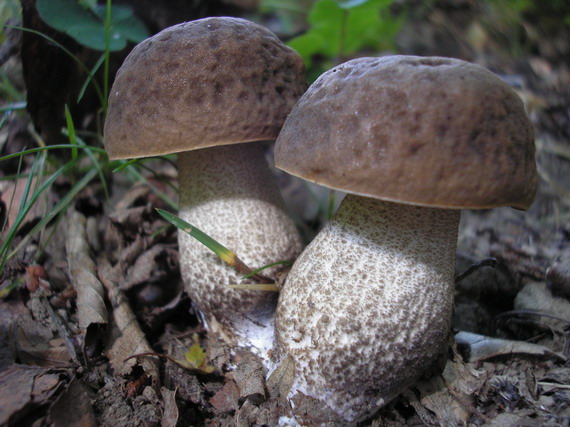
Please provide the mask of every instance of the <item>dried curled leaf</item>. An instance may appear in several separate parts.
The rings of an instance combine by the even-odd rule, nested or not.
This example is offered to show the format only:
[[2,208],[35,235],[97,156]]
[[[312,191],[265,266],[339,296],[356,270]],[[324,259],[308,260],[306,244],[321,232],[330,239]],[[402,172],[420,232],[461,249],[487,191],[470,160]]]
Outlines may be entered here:
[[69,213],[66,246],[66,250],[70,275],[72,284],[77,293],[77,316],[80,327],[85,330],[92,324],[107,324],[108,320],[107,311],[104,300],[104,289],[96,274],[96,266],[90,255],[90,249],[87,237],[85,216],[74,210]]
[[185,355],[185,359],[190,369],[195,369],[201,371],[205,373],[210,373],[214,372],[215,368],[208,364],[207,356],[205,351],[200,345],[198,335],[194,334],[193,338],[195,343],[186,351]]

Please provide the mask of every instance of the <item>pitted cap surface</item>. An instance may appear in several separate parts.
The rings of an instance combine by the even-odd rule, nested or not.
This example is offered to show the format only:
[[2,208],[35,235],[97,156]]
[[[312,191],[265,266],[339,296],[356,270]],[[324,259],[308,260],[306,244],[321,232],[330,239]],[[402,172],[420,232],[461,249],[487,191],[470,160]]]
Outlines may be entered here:
[[488,208],[504,205],[526,210],[534,199],[537,183],[533,129],[518,95],[496,75],[480,66],[459,60],[435,57],[388,56],[377,58],[361,58],[349,61],[330,70],[317,79],[301,98],[287,119],[276,142],[275,155],[276,166],[292,174],[329,187],[360,195],[391,201],[426,206],[450,208]]
[[294,51],[282,44],[276,36],[264,27],[243,19],[224,17],[214,17],[175,25],[142,42],[133,49],[119,70],[109,96],[109,106],[104,132],[106,149],[111,159],[146,157],[184,151],[211,146],[276,138],[287,115],[306,88],[302,58]]

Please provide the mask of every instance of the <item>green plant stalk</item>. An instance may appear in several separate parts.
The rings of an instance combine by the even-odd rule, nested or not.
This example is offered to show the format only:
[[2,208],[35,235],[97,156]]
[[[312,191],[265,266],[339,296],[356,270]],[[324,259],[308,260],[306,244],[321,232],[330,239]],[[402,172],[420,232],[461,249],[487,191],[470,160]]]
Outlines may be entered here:
[[[82,61],[70,51],[62,45],[52,38],[38,31],[24,27],[18,26],[7,25],[6,27],[28,32],[44,38],[54,45],[61,49],[70,57],[74,60],[74,61],[80,68],[84,72],[89,76],[90,75],[90,71]],[[102,105],[106,105],[106,97],[104,97],[100,87],[94,79],[92,82],[93,86],[99,98]]]
[[83,97],[88,86],[94,78],[95,75],[98,70],[103,63],[106,57],[104,53],[98,60],[94,66],[91,70],[88,76],[80,90],[78,97],[76,102],[79,103]]
[[129,171],[137,178],[137,181],[141,181],[148,185],[151,190],[163,201],[167,204],[173,209],[178,209],[178,205],[171,199],[165,194],[157,188],[151,183],[137,170],[133,167],[129,167]]
[[[50,212],[39,221],[22,240],[18,245],[8,256],[8,258],[13,256],[24,247],[34,234],[44,227],[58,214],[67,207],[73,200],[89,183],[97,174],[96,168],[91,168],[72,188],[50,211]],[[75,165],[70,162],[61,168],[62,172],[57,175],[58,176],[69,168]],[[57,178],[50,177],[51,183],[56,179]]]
[[[43,190],[43,186],[32,194],[32,197],[28,200],[34,177],[39,164],[40,164],[40,154],[37,154],[33,163],[23,191],[22,198],[18,208],[18,212],[14,221],[0,246],[0,271],[3,271],[5,264],[9,258],[8,254],[8,250],[15,237],[17,231],[25,217]],[[11,209],[16,189],[15,186],[10,205],[10,209]]]
[[[77,149],[81,148],[85,149],[87,157],[88,156],[92,162],[92,163],[97,170],[106,199],[108,200],[110,199],[110,195],[107,183],[104,174],[103,169],[99,161],[92,152],[97,150],[91,150],[92,147],[89,146],[76,134],[73,135],[77,145],[74,147]],[[69,138],[71,137],[68,131],[64,130],[63,134]],[[102,150],[101,154],[106,154],[105,150]]]
[[[238,258],[236,254],[200,230],[170,212],[157,208],[156,210],[162,217],[175,226],[190,235],[204,245],[218,256],[223,261],[235,268],[238,264],[237,260]],[[251,269],[250,271],[245,274],[251,273]]]
[[8,112],[20,110],[25,110],[27,106],[27,103],[22,101],[23,102],[17,102],[11,103],[5,106],[0,107],[0,112]]
[[268,281],[268,279],[253,272],[251,268],[246,265],[235,253],[212,238],[202,231],[173,214],[162,209],[157,208],[156,210],[162,217],[175,226],[197,240],[217,255],[221,260],[229,265],[236,270],[239,274],[250,275],[254,279],[260,282]]
[[77,161],[78,157],[77,143],[75,129],[73,121],[67,104],[65,104],[65,116],[67,125],[68,137],[69,141],[72,146],[71,150],[72,156],[72,161]]
[[[4,234],[7,224],[8,224],[9,216],[10,215],[6,214],[1,227],[2,235]],[[8,205],[8,212],[10,211],[13,205],[15,195],[15,191],[13,191]],[[23,157],[20,157],[17,170],[17,175],[19,175],[21,170],[23,161]],[[0,257],[0,267],[3,265],[2,259]],[[4,252],[0,247],[0,254],[1,256]],[[1,268],[0,268],[0,272],[3,269]]]
[[105,50],[104,54],[105,58],[104,63],[104,86],[103,90],[104,94],[104,99],[102,105],[104,116],[107,112],[107,107],[109,91],[109,73],[110,51],[111,29],[111,0],[107,0],[105,23]]
[[275,284],[232,284],[228,286],[233,289],[244,290],[264,291],[269,292],[279,292],[279,287]]
[[269,268],[279,265],[292,265],[293,262],[289,260],[281,260],[283,261],[279,261],[265,265],[256,269],[252,270],[252,272],[243,276],[242,279],[245,279],[253,277],[254,275],[259,273]]
[[29,154],[50,150],[68,148],[73,149],[74,147],[84,149],[88,151],[93,151],[102,154],[106,154],[105,150],[101,148],[92,146],[77,146],[70,144],[58,144],[54,145],[47,146],[30,149],[0,157],[0,161],[8,160],[16,157],[20,157],[24,155]]
[[333,217],[335,209],[336,190],[330,190],[329,197],[328,209],[327,214],[327,219],[329,220]]

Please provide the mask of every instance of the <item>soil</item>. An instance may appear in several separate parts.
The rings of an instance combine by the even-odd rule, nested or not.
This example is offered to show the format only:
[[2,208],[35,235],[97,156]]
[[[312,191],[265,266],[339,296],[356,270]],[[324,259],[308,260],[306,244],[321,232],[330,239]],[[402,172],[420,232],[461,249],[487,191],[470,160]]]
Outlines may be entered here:
[[[155,213],[155,207],[170,209],[152,188],[176,199],[176,192],[165,183],[176,184],[176,170],[169,161],[153,160],[146,163],[154,171],[146,183],[134,184],[118,172],[109,178],[110,199],[97,179],[78,195],[65,214],[29,240],[2,271],[0,291],[16,283],[20,285],[0,298],[0,425],[100,425],[104,426],[261,425],[295,425],[287,397],[290,372],[286,364],[267,380],[260,360],[247,350],[230,348],[206,330],[197,311],[185,294],[178,269],[177,232]],[[458,246],[455,309],[447,359],[361,425],[569,426],[570,422],[570,114],[569,26],[553,27],[549,14],[522,17],[527,31],[526,48],[513,56],[510,34],[496,37],[496,21],[479,9],[480,2],[448,0],[413,9],[397,40],[400,53],[452,55],[481,63],[504,77],[523,98],[535,129],[540,186],[534,204],[526,213],[508,208],[463,212]],[[323,217],[313,194],[328,195],[323,189],[308,189],[306,184],[277,171],[283,194],[308,242],[322,225]],[[3,155],[34,145],[28,115],[13,115],[0,131]],[[22,240],[44,213],[70,190],[70,178],[58,179],[47,196],[28,213],[14,244]],[[297,422],[306,425],[344,425],[334,413],[309,398],[296,402]],[[1,180],[0,217],[13,221],[15,208],[8,209],[13,192],[21,191],[22,182]],[[2,66],[18,74],[18,57]],[[18,165],[3,163],[2,174],[13,174]]]

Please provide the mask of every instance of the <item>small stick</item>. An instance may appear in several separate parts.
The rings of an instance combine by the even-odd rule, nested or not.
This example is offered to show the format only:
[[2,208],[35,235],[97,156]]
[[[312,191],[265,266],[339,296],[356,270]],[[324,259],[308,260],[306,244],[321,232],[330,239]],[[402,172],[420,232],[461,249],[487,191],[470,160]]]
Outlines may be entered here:
[[477,262],[473,264],[466,270],[460,274],[455,277],[455,283],[458,283],[473,273],[480,268],[488,266],[494,268],[498,265],[498,261],[495,257],[490,257]]

